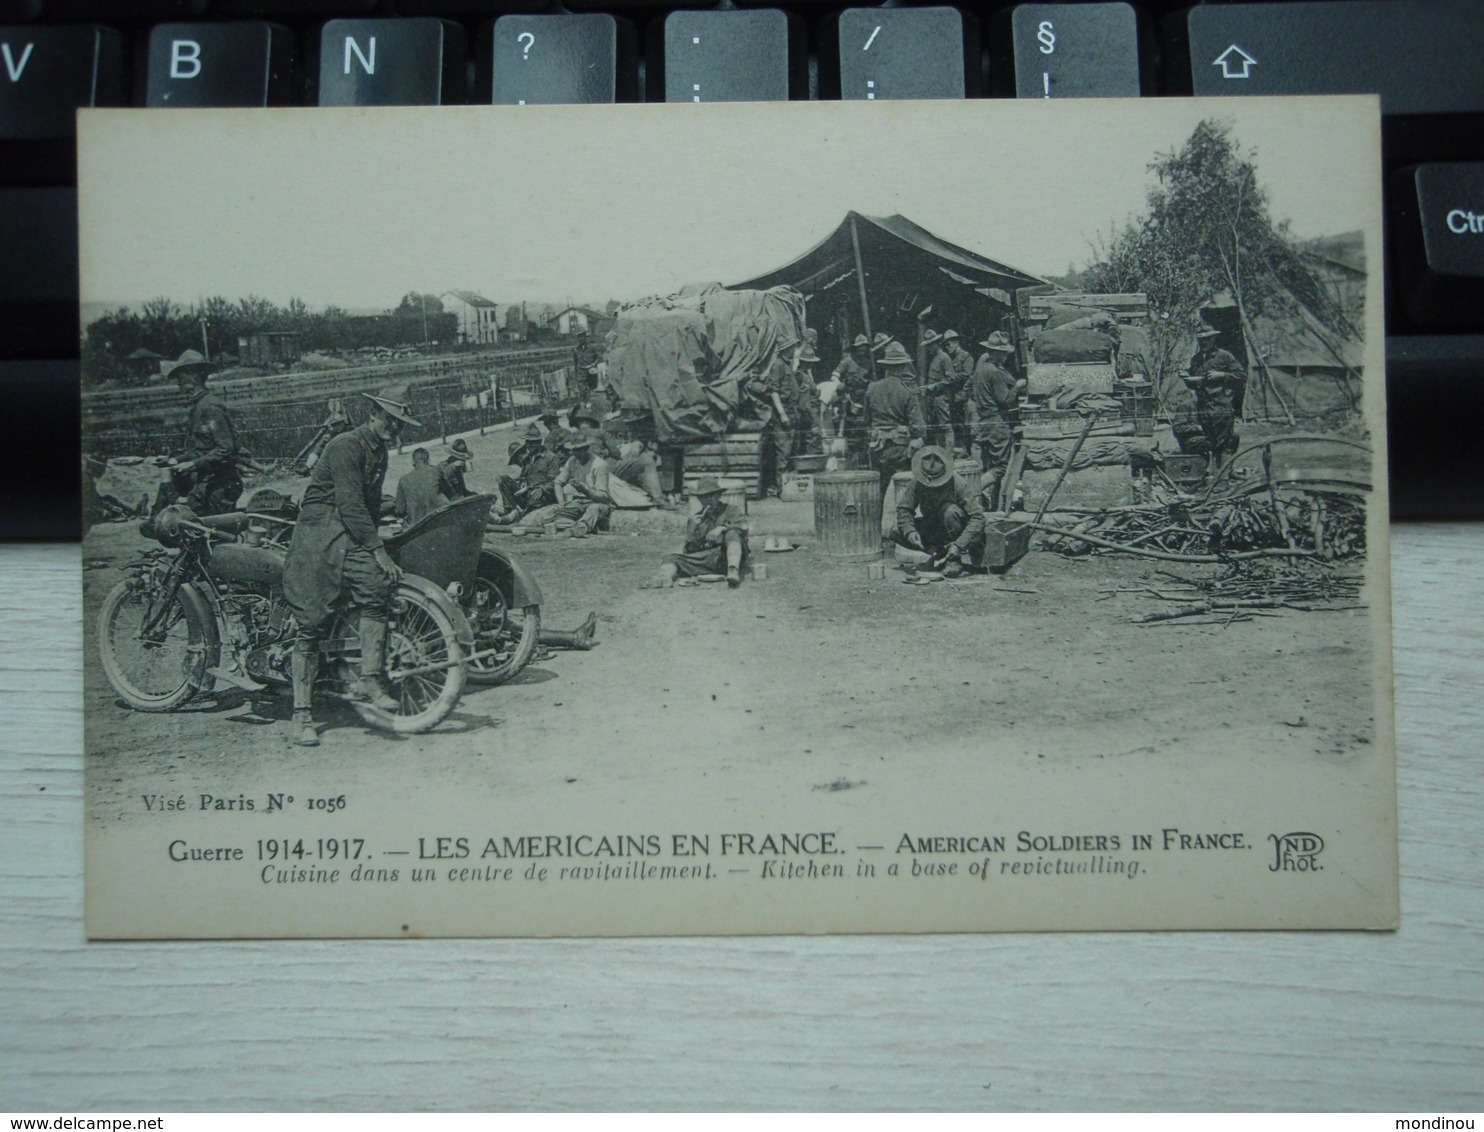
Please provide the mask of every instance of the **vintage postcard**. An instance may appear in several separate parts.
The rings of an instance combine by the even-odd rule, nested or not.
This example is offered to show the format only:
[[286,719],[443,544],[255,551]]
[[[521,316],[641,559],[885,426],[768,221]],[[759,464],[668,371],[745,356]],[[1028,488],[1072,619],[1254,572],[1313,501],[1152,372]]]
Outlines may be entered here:
[[501,936],[1396,927],[1398,896],[1389,611],[1378,109],[1374,98],[1345,98],[81,112],[87,929],[92,938]]

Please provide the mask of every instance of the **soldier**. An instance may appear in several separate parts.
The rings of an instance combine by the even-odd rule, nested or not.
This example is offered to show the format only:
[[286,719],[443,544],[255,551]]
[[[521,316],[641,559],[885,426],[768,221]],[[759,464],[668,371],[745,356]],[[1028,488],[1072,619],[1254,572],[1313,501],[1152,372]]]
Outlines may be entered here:
[[543,410],[538,419],[545,430],[545,448],[551,452],[560,452],[569,438],[571,433],[570,429],[560,424],[558,410],[553,407],[548,407]]
[[867,359],[871,341],[861,333],[851,343],[846,353],[830,376],[830,382],[839,382],[839,387],[834,396],[834,436],[845,438],[847,453],[856,457],[863,456],[866,450],[865,437],[862,419],[865,392],[871,380]]
[[951,359],[944,349],[943,337],[929,330],[923,337],[927,360],[927,375],[922,387],[928,444],[949,447],[951,443],[951,400],[956,383],[956,373]]
[[822,452],[819,397],[811,366],[820,361],[812,345],[806,342],[797,360],[797,367],[793,376],[794,387],[792,404],[788,407],[794,426],[794,452],[801,454],[816,454]]
[[1196,418],[1210,448],[1209,475],[1215,476],[1239,448],[1235,417],[1246,382],[1240,364],[1232,354],[1218,345],[1219,331],[1203,323],[1197,334],[1197,351],[1181,376],[1186,385],[1194,393]]
[[475,494],[466,486],[465,473],[472,464],[472,454],[465,440],[461,438],[455,440],[450,447],[448,456],[438,469],[440,484],[439,490],[449,502]]
[[925,427],[921,398],[903,379],[914,376],[911,360],[899,342],[891,341],[878,365],[885,374],[870,385],[865,393],[865,421],[872,464],[878,471],[883,499],[895,473],[909,468],[912,454],[922,446]]
[[748,556],[748,517],[741,508],[725,502],[722,489],[715,477],[703,476],[693,490],[701,505],[699,511],[688,520],[683,552],[674,556],[662,566],[657,576],[647,585],[653,588],[669,588],[677,576],[684,577],[725,573],[730,588],[739,587]]
[[206,390],[206,377],[213,367],[207,361],[184,362],[170,371],[189,407],[180,453],[169,466],[169,480],[161,486],[155,502],[155,512],[183,497],[190,508],[198,515],[215,515],[233,510],[244,486],[238,467],[240,453],[231,416],[217,397]]
[[750,411],[762,424],[759,451],[759,487],[762,497],[779,494],[783,474],[792,451],[792,422],[783,399],[791,394],[793,387],[793,356],[799,343],[793,338],[779,340],[767,366],[762,372],[745,377],[740,390],[750,403]]
[[385,644],[393,590],[402,573],[383,546],[376,527],[389,447],[397,443],[404,425],[419,425],[410,415],[406,386],[393,386],[377,394],[364,394],[374,405],[365,424],[331,439],[312,472],[283,569],[283,592],[299,626],[292,661],[294,743],[304,746],[318,745],[319,737],[312,718],[312,695],[322,642],[329,631],[342,598],[359,611],[360,675],[350,692],[351,698],[389,712],[398,706],[383,684]]
[[504,511],[496,520],[509,523],[529,511],[556,503],[554,482],[563,462],[562,454],[547,449],[542,433],[534,424],[526,429],[521,440],[510,445],[508,463],[520,469],[518,477],[506,475],[499,478],[499,487]]
[[924,446],[912,458],[912,480],[896,502],[896,526],[890,536],[897,544],[929,553],[934,569],[955,562],[969,563],[982,552],[985,527],[984,512],[978,489],[955,473],[951,453],[941,446]]
[[413,467],[399,479],[395,496],[394,512],[409,527],[443,506],[445,501],[440,491],[440,480],[439,471],[431,466],[429,452],[420,446],[412,452]]
[[975,369],[968,388],[966,408],[981,469],[983,489],[991,512],[999,508],[1001,483],[1009,465],[1019,420],[1019,384],[1004,366],[1014,348],[1003,332],[996,331],[979,344],[986,348]]
[[968,383],[975,367],[975,359],[963,345],[957,330],[949,329],[943,334],[943,347],[952,365],[954,383],[950,391],[950,426],[952,430],[955,451],[967,455],[972,452],[972,437],[967,425],[965,413]]
[[555,479],[554,486],[558,509],[553,517],[577,520],[572,529],[573,536],[589,535],[608,527],[612,509],[612,499],[609,493],[609,475],[607,462],[593,451],[593,441],[588,435],[578,435],[569,442],[570,456]]

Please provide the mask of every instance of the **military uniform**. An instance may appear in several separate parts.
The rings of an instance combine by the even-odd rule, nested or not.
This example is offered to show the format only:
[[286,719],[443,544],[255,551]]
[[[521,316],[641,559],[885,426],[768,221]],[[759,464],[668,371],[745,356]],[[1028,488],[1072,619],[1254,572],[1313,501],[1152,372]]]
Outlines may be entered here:
[[870,376],[866,367],[847,352],[830,377],[840,383],[840,391],[837,395],[837,419],[841,421],[843,428],[840,434],[844,436],[849,454],[858,457],[865,456],[867,445],[863,414],[865,393],[870,383]]
[[446,502],[440,490],[440,471],[429,464],[415,466],[400,478],[396,489],[394,511],[409,527],[442,507]]
[[[727,572],[726,541],[733,535],[740,539],[741,553],[738,569],[745,569],[748,556],[747,539],[749,519],[745,512],[735,505],[726,503],[723,496],[718,495],[687,521],[684,551],[672,557],[678,577],[691,577],[703,574],[718,574]],[[724,528],[720,539],[712,539],[711,534],[718,527]]]
[[1217,460],[1236,450],[1238,444],[1235,424],[1237,395],[1245,384],[1240,364],[1229,351],[1215,346],[1208,348],[1202,347],[1192,359],[1186,383],[1194,392],[1196,417],[1212,453]]
[[779,352],[764,371],[743,381],[743,391],[762,426],[759,453],[759,487],[763,495],[778,491],[794,446],[793,421],[784,426],[773,403],[774,394],[787,413],[795,390],[793,371]]
[[900,545],[911,547],[910,534],[916,531],[926,551],[935,555],[947,549],[977,553],[982,545],[985,528],[985,516],[980,494],[973,485],[954,474],[947,482],[937,486],[927,486],[914,477],[897,501],[895,526],[891,538]]
[[952,434],[952,400],[960,384],[959,374],[949,354],[940,347],[930,361],[927,380],[924,390],[924,407],[927,432],[927,442],[951,448]]
[[955,447],[968,451],[972,451],[972,434],[967,422],[966,409],[969,382],[975,367],[975,358],[954,339],[946,349],[954,374],[954,384],[950,392],[950,421]]
[[437,467],[440,482],[439,489],[442,495],[450,501],[456,500],[474,494],[466,485],[463,462],[451,455]]
[[895,474],[911,467],[912,441],[921,441],[926,431],[921,399],[915,389],[909,387],[895,371],[911,367],[892,367],[885,376],[870,384],[865,392],[864,415],[872,466],[878,470],[883,496],[888,489]]
[[387,464],[387,449],[367,424],[331,439],[315,467],[301,501],[300,513],[283,569],[283,593],[298,622],[300,641],[316,647],[328,632],[342,593],[365,615],[385,621],[390,611],[391,580],[375,561],[374,552],[383,546],[376,527]]
[[245,488],[237,466],[239,449],[230,415],[216,396],[202,388],[190,400],[180,459],[194,463],[190,471],[173,473],[171,477],[174,489],[184,495],[186,503],[197,515],[212,515],[232,511]]
[[1018,419],[1018,395],[1015,378],[995,361],[995,352],[987,350],[978,363],[969,384],[966,407],[983,476],[982,481],[992,509],[998,506],[1000,485],[1010,461]]
[[608,483],[609,475],[608,465],[601,456],[595,456],[584,465],[574,456],[568,458],[555,480],[557,498],[563,497],[561,489],[570,484],[582,484],[600,498],[594,499],[581,493],[558,506],[553,518],[573,519],[580,522],[589,534],[608,528],[612,509]]

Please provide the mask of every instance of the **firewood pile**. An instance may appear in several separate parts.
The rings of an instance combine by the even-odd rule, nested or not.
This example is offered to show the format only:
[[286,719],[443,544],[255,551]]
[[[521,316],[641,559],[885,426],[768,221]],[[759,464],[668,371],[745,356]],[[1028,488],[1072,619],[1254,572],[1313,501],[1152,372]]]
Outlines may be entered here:
[[1131,620],[1138,624],[1227,625],[1263,617],[1281,616],[1284,611],[1335,612],[1367,608],[1358,600],[1363,579],[1359,570],[1318,558],[1282,560],[1252,560],[1227,563],[1211,578],[1193,578],[1163,570],[1152,571],[1147,585],[1102,591],[1101,601],[1119,594],[1139,594],[1156,599],[1162,605]]

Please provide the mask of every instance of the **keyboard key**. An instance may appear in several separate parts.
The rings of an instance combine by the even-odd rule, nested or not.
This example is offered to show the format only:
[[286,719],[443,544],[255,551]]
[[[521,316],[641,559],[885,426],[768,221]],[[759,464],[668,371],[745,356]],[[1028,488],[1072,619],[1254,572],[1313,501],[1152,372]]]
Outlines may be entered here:
[[1024,98],[1096,97],[1138,97],[1141,93],[1141,33],[1134,7],[1126,3],[1089,3],[1085,4],[1019,4],[1009,13],[995,42],[1001,46],[992,63],[991,83],[998,93]]
[[500,17],[482,33],[478,59],[477,97],[503,105],[632,102],[636,95],[637,67],[637,34],[632,21],[602,13],[512,16]]
[[1441,163],[1413,166],[1397,173],[1392,182],[1393,244],[1396,255],[1392,279],[1398,297],[1412,321],[1428,325],[1479,323],[1484,309],[1484,163]]
[[807,95],[807,75],[802,21],[795,15],[776,9],[733,10],[677,10],[665,16],[662,53],[651,50],[649,61],[650,100],[672,102],[772,101]]
[[0,141],[20,139],[49,140],[74,138],[74,112],[78,107],[121,106],[123,99],[123,38],[117,31],[92,25],[0,28]]
[[79,349],[77,199],[75,188],[0,188],[0,295],[0,357],[74,357]]
[[1484,38],[1484,5],[1468,0],[1313,0],[1309,2],[1213,4],[1201,5],[1168,23],[1169,45],[1185,66],[1176,66],[1176,89],[1206,95],[1379,93],[1387,115],[1457,113],[1484,110],[1484,70],[1479,54]]
[[336,20],[325,23],[320,36],[318,106],[440,105],[465,102],[466,39],[461,25],[434,18],[414,17],[402,19]]
[[977,21],[950,7],[848,9],[824,21],[820,55],[822,96],[859,100],[910,99],[958,99],[979,94],[981,72]]
[[294,100],[294,48],[292,34],[284,27],[262,22],[163,24],[150,29],[146,105],[150,107],[261,107],[290,105]]

